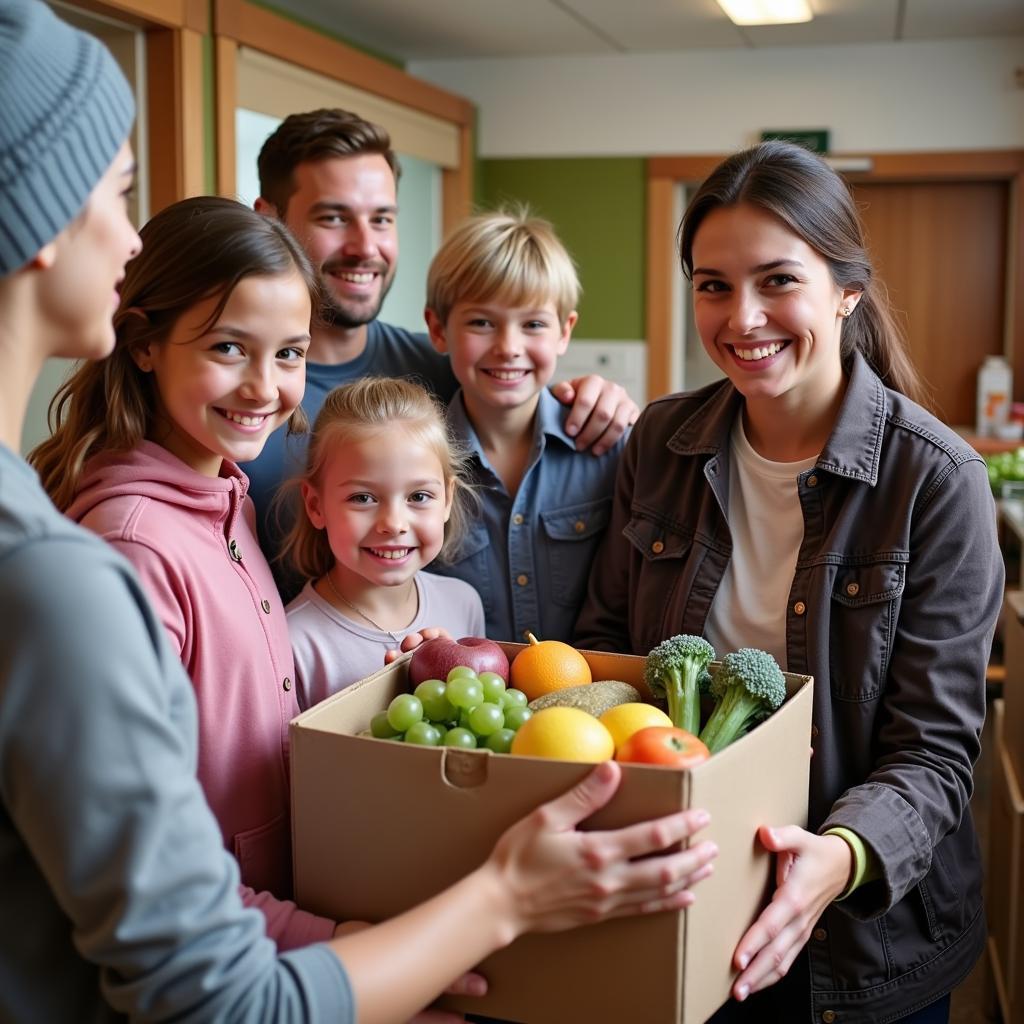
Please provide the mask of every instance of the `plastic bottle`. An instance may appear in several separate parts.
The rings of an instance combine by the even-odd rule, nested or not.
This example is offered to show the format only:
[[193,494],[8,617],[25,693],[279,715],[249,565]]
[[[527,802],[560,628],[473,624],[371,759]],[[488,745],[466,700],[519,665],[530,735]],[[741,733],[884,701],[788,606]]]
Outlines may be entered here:
[[998,435],[1008,422],[1012,395],[1012,370],[1010,364],[1001,356],[991,355],[986,357],[978,374],[977,391],[977,434],[982,437],[993,437]]

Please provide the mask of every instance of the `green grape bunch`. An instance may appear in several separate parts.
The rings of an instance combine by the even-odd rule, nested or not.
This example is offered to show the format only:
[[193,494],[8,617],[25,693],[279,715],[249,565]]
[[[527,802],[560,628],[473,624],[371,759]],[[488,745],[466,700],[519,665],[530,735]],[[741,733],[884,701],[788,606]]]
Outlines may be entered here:
[[495,753],[508,753],[516,731],[532,714],[526,695],[520,690],[508,687],[500,674],[489,672],[477,673],[471,668],[459,666],[451,669],[446,679],[428,679],[419,683],[412,693],[402,693],[393,698],[386,709],[374,715],[369,726],[372,737],[422,746],[448,746],[466,749],[487,749]]

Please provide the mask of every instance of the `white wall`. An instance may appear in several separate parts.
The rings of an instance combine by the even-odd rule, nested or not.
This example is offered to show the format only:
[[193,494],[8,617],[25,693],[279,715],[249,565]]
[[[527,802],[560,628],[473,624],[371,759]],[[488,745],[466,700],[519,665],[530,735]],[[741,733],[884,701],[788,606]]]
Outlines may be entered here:
[[479,106],[479,155],[484,158],[517,157],[726,153],[756,142],[762,129],[829,128],[832,152],[986,149],[1024,147],[1024,90],[1016,84],[1015,69],[1024,62],[1024,38],[989,39],[754,50],[713,50],[630,55],[411,62],[408,71],[471,99]]

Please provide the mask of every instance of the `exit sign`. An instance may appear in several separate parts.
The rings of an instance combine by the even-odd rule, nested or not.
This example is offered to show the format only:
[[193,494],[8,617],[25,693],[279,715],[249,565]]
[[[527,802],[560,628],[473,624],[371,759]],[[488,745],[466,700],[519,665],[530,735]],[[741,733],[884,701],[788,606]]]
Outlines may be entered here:
[[792,130],[766,130],[761,132],[761,141],[776,140],[789,141],[801,145],[813,152],[820,154],[827,154],[829,150],[829,131],[825,129],[812,130],[800,129]]

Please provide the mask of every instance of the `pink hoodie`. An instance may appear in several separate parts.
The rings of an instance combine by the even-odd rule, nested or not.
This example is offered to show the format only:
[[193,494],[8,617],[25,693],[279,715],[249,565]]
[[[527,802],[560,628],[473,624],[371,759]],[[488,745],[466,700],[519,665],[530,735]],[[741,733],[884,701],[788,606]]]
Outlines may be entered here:
[[283,950],[330,938],[335,922],[301,911],[287,899],[291,893],[288,752],[288,722],[297,712],[293,663],[284,610],[267,563],[256,541],[254,505],[246,496],[249,480],[235,464],[225,461],[218,479],[199,474],[159,445],[146,441],[129,453],[104,453],[88,461],[77,497],[66,513],[116,547],[132,562],[193,683],[199,710],[198,776],[228,848],[239,862],[243,901],[265,913],[268,933]]

